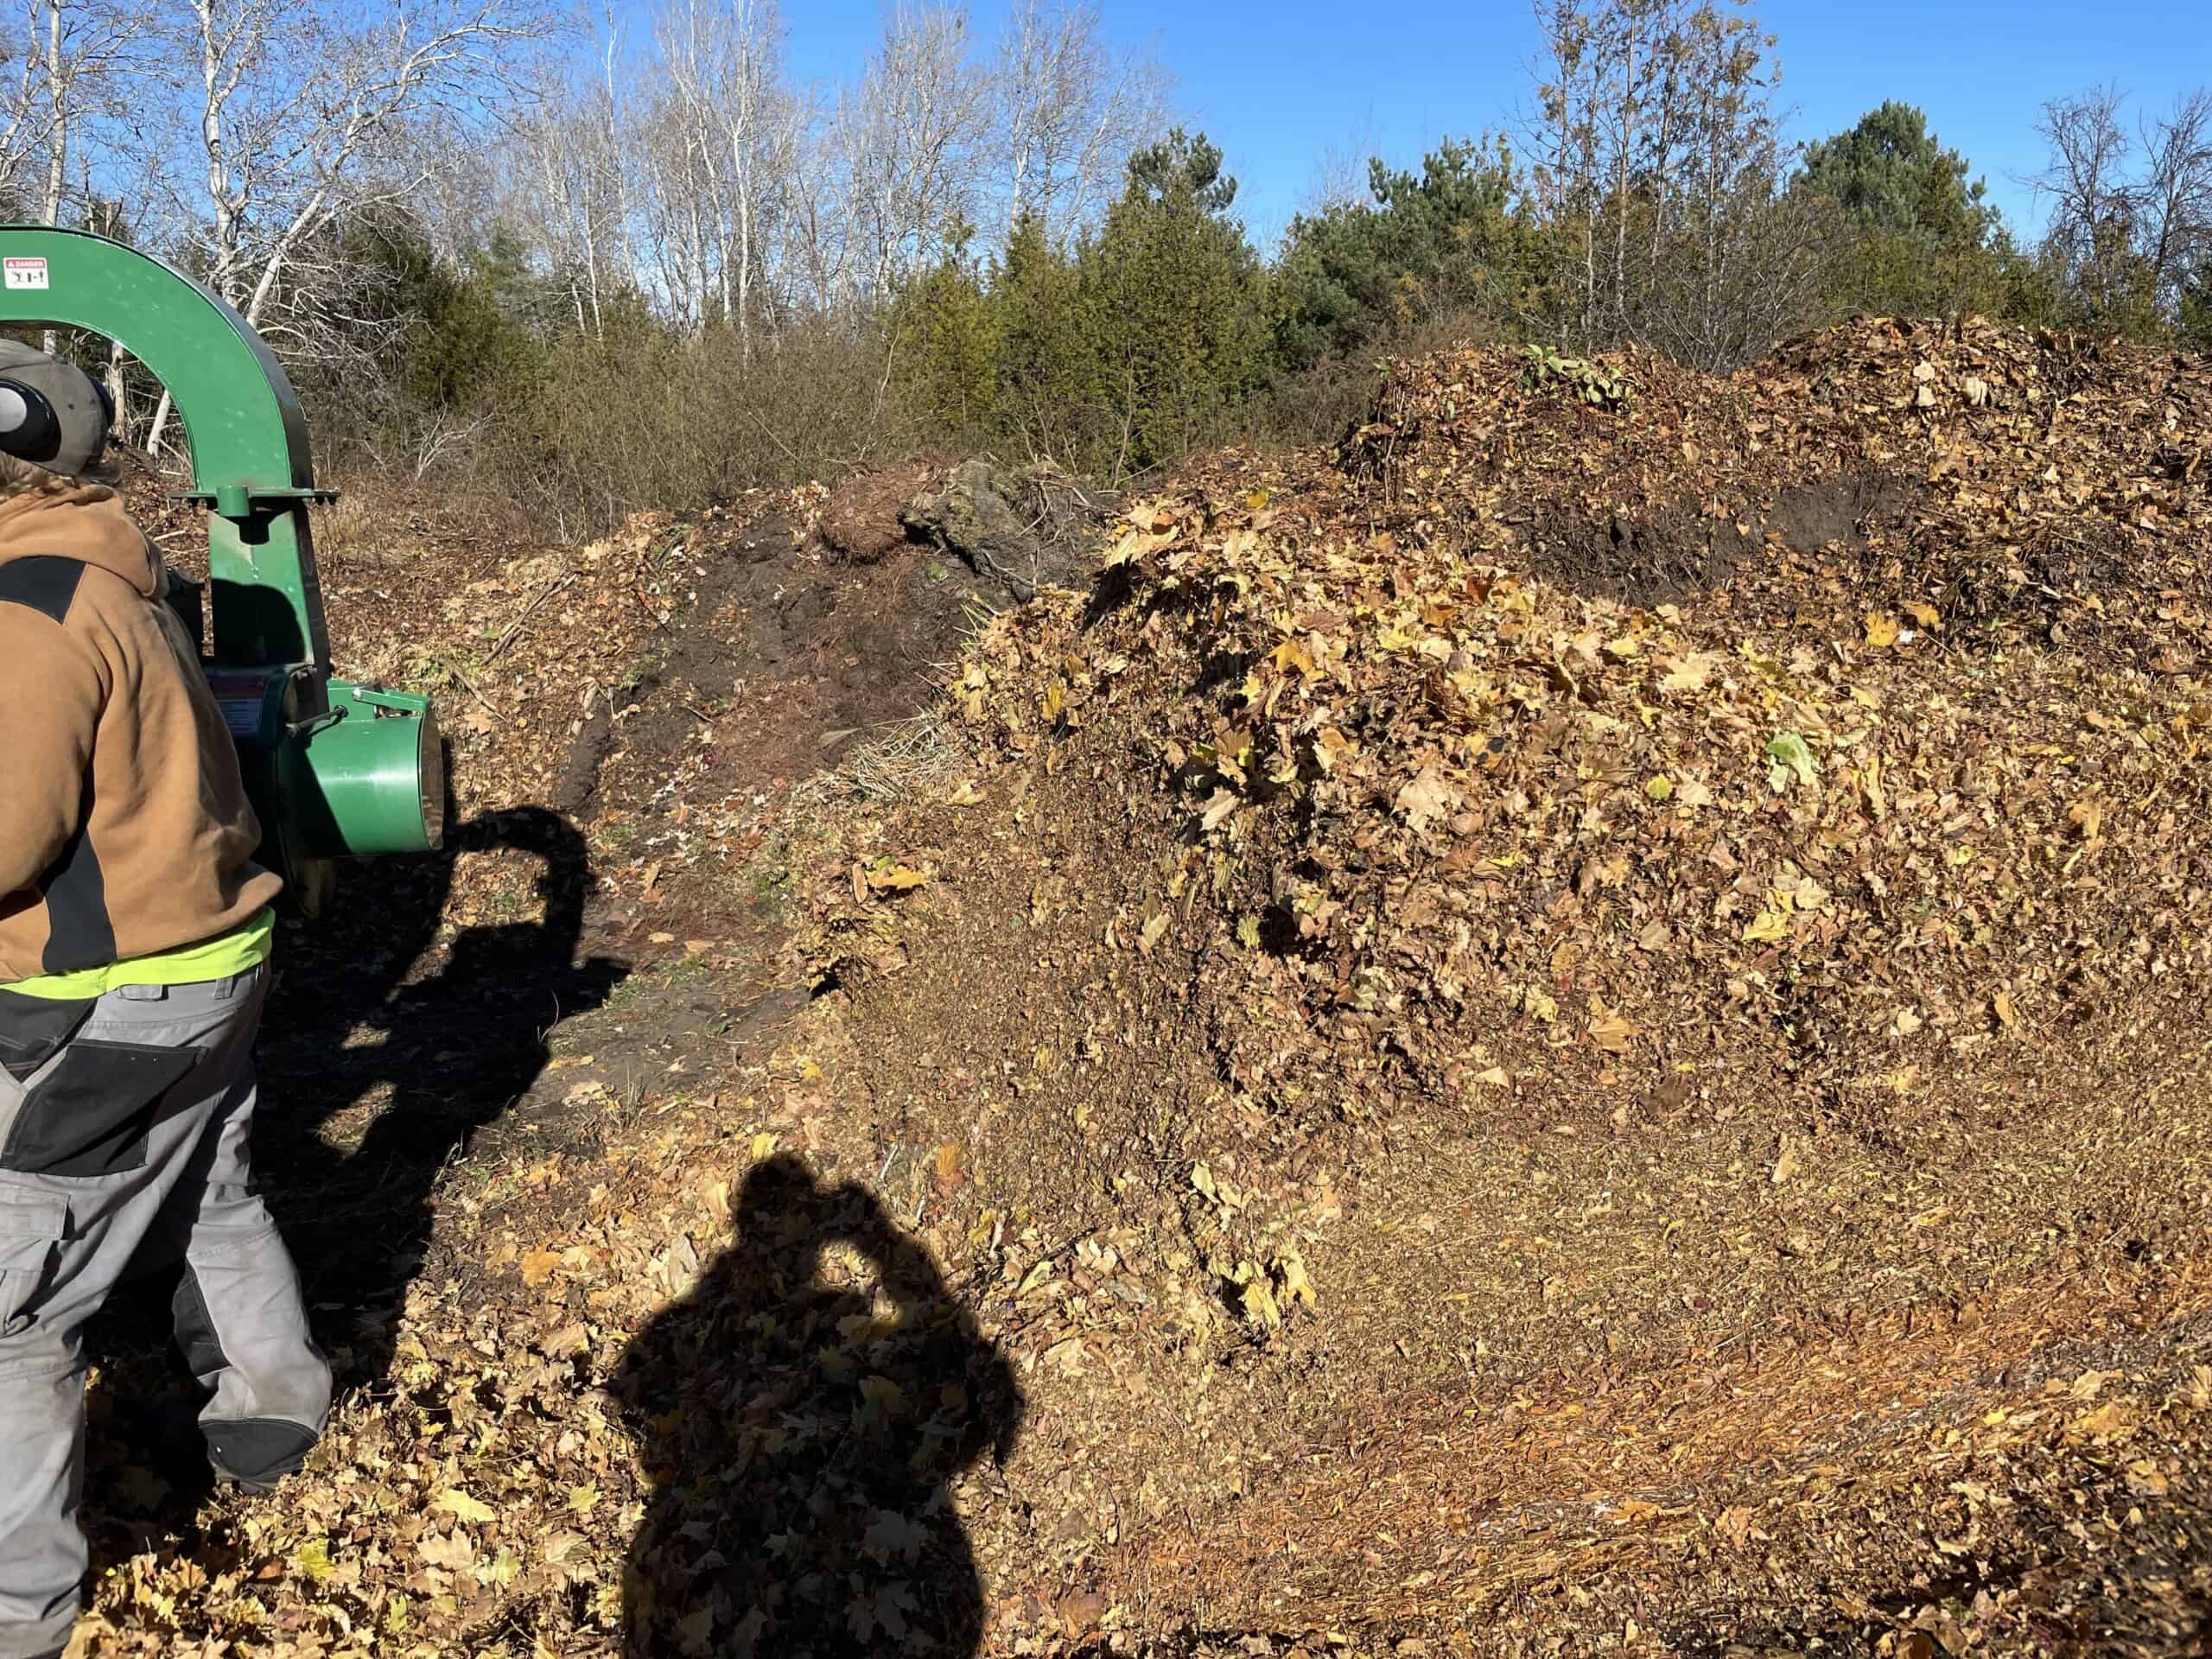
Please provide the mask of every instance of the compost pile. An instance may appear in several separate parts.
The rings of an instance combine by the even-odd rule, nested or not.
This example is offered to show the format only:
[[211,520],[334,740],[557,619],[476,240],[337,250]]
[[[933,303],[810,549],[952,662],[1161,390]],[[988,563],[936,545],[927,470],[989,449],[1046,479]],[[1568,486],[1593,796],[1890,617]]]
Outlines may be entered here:
[[[1802,1630],[1902,1630],[1930,1582],[1961,1585],[1954,1617],[2010,1643],[2050,1605],[2151,1605],[2131,1574],[2174,1586],[2173,1561],[2139,1561],[2102,1591],[2025,1587],[2026,1562],[2068,1560],[2062,1465],[2037,1452],[1940,1474],[1913,1424],[1970,1421],[2148,1351],[2182,1357],[2205,1236],[2201,1009],[2208,986],[2206,575],[2212,381],[2202,364],[1968,322],[1952,329],[1861,321],[1811,338],[1734,378],[1704,378],[1636,353],[1594,362],[1485,349],[1394,366],[1370,420],[1332,457],[1220,454],[1130,511],[1090,594],[1045,598],[984,631],[951,688],[979,764],[938,801],[854,823],[807,889],[816,988],[852,1000],[850,1071],[886,1137],[950,1145],[980,1240],[1012,1217],[1164,1265],[1128,1314],[1081,1273],[1057,1310],[1021,1281],[1008,1321],[1047,1354],[1116,1355],[1116,1396],[1090,1430],[1058,1383],[1040,1409],[1069,1433],[1067,1483],[1142,1490],[1154,1526],[1132,1554],[1156,1618],[1370,1620],[1424,1631],[1487,1608],[1547,1625],[1529,1583],[1620,1614],[1760,1605]],[[1222,1465],[1304,1467],[1268,1504],[1220,1497],[1208,1524],[1163,1504],[1194,1422]],[[1270,1353],[1268,1407],[1176,1391],[1171,1353],[1238,1354],[1190,1292]],[[1578,1535],[1596,1493],[1604,1516],[1703,1516],[1639,1559]],[[1937,1530],[1995,1539],[2013,1577],[1955,1575]],[[1895,1624],[1834,1623],[1840,1584],[1900,1608]],[[1341,1541],[1367,1528],[1400,1553],[1349,1562]],[[1132,1362],[1175,1410],[1129,1404]],[[1898,1531],[1885,1503],[1927,1516],[1925,1538]]]
[[[2205,647],[2212,380],[2202,364],[2017,331],[1861,322],[1796,343],[1740,377],[1487,349],[1393,365],[1373,415],[1333,455],[1214,454],[1123,513],[1092,581],[982,619],[958,569],[888,534],[868,565],[817,496],[713,526],[653,520],[572,557],[476,562],[369,666],[442,690],[486,836],[425,923],[460,928],[404,1009],[275,1030],[270,1068],[307,1128],[287,1149],[316,1266],[376,1242],[405,1255],[329,1322],[353,1388],[317,1459],[275,1506],[193,1504],[186,1548],[153,1469],[113,1468],[94,1652],[785,1653],[1218,1654],[2184,1652],[2202,1638],[2212,1553],[2212,1212]],[[373,1116],[442,1154],[452,1121],[480,1125],[460,1162],[315,1161]],[[966,640],[929,717],[861,745],[925,653]],[[357,637],[388,579],[368,551],[332,560],[334,626]]]
[[2033,639],[2124,655],[2158,672],[2195,669],[2206,643],[2204,442],[2212,412],[2212,376],[2201,361],[2126,344],[1967,320],[1948,325],[1869,318],[1788,343],[1765,362],[1721,383],[1640,352],[1602,363],[1498,352],[1466,353],[1395,366],[1373,418],[1345,443],[1348,467],[1386,480],[1394,506],[1423,528],[1461,536],[1499,561],[1638,599],[1726,584],[1726,605],[1777,626],[1878,631],[1929,610],[1988,643]]
[[[1949,1126],[2019,1112],[2024,1091],[2063,1088],[2039,1058],[2125,1010],[2190,1007],[2207,969],[2206,686],[2183,671],[2212,617],[2204,575],[2212,379],[2201,365],[2083,348],[1975,323],[1955,333],[1866,321],[1799,343],[1734,381],[1710,381],[1640,357],[1559,368],[1497,350],[1398,365],[1342,471],[1230,454],[1132,514],[1095,594],[1001,618],[967,665],[958,694],[969,719],[1018,758],[1069,749],[1173,851],[1106,931],[1103,945],[1192,964],[1252,1137],[1294,1139],[1319,1122],[1442,1104],[1560,1115],[1658,1109],[1717,1091],[1940,1147]],[[1637,541],[1687,503],[1745,545],[1704,591],[1647,607],[1534,575],[1538,527],[1605,524],[1632,570]],[[1800,548],[1757,526],[1792,489],[1878,467],[1886,528]],[[831,920],[829,942],[869,938],[868,893]],[[1578,372],[1620,388],[1618,402],[1590,401]]]

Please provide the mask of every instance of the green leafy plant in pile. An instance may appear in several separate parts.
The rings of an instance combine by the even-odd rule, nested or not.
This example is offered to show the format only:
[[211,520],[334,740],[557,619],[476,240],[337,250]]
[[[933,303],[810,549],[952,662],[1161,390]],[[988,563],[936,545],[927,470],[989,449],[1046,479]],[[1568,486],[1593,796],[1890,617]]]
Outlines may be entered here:
[[1522,390],[1535,393],[1553,387],[1562,387],[1580,401],[1593,407],[1624,410],[1633,403],[1637,389],[1631,378],[1619,369],[1599,361],[1561,354],[1541,344],[1532,344],[1523,348],[1527,361],[1520,379]]

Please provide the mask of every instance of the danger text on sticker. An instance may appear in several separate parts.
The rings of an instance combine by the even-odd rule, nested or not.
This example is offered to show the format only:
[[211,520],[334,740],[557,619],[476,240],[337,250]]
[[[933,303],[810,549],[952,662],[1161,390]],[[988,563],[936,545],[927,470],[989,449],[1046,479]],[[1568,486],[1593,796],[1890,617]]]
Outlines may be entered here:
[[4,283],[8,289],[46,289],[49,287],[48,260],[41,257],[9,257],[0,261],[0,270],[4,270]]

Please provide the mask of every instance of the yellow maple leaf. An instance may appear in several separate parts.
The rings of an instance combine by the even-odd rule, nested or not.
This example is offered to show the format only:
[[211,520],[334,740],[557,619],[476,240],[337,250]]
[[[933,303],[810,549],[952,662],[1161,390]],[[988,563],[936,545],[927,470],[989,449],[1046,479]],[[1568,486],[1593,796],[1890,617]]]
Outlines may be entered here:
[[479,1524],[494,1519],[495,1510],[459,1488],[448,1488],[440,1492],[435,1499],[433,1507],[439,1511],[451,1513],[462,1522]]
[[888,859],[879,859],[864,871],[866,885],[871,889],[879,892],[900,892],[911,890],[925,885],[929,879],[927,873],[907,867]]

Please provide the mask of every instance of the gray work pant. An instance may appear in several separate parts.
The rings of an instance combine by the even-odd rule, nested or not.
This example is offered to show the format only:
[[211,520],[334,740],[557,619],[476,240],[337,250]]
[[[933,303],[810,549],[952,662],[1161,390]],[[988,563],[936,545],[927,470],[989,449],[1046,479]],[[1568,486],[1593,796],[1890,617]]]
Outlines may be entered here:
[[79,1522],[84,1456],[84,1326],[131,1269],[182,1260],[175,1331],[191,1367],[211,1394],[199,1421],[217,1468],[242,1480],[268,1480],[296,1467],[324,1427],[330,1399],[330,1370],[308,1334],[296,1273],[268,1212],[250,1185],[249,1140],[257,1091],[251,1052],[266,988],[264,968],[226,980],[163,988],[125,988],[89,1002],[47,1004],[0,991],[0,1659],[34,1659],[66,1643],[79,1609],[88,1548]]

